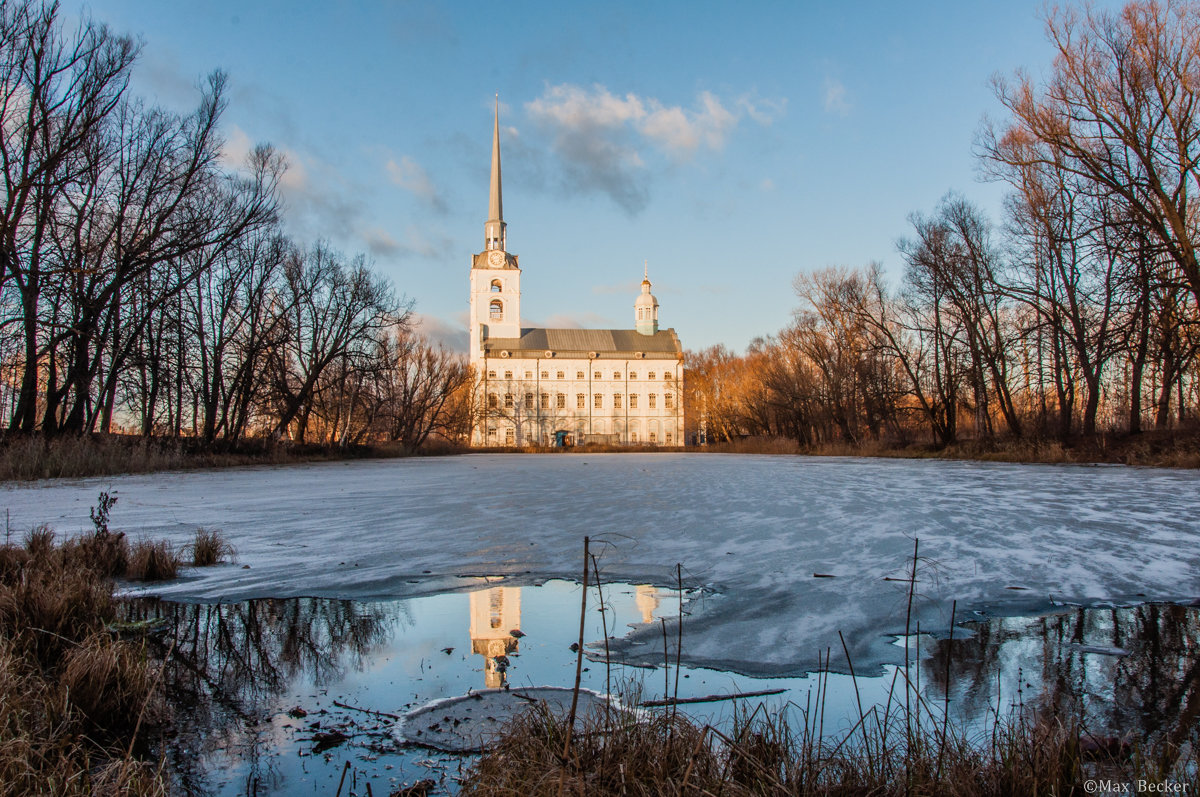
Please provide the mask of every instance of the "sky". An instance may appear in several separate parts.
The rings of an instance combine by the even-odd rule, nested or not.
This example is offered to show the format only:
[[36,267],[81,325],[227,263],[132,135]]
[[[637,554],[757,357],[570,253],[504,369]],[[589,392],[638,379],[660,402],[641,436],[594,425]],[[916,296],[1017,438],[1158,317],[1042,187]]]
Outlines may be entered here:
[[413,304],[423,332],[465,351],[470,259],[484,244],[494,102],[499,94],[505,218],[510,251],[520,256],[524,326],[629,328],[645,263],[660,305],[660,324],[675,329],[688,350],[723,344],[736,352],[787,325],[799,304],[791,284],[798,273],[879,261],[893,280],[902,272],[896,243],[910,231],[909,214],[931,212],[949,190],[959,191],[998,219],[1005,187],[982,180],[974,145],[986,118],[1004,123],[991,81],[1024,68],[1037,77],[1052,65],[1040,0],[905,3],[717,2],[603,3],[274,2],[102,0],[63,6],[68,20],[86,16],[143,42],[130,90],[149,101],[180,112],[196,106],[203,77],[219,68],[230,78],[223,124],[226,157],[235,165],[257,143],[271,143],[290,163],[282,184],[285,229],[303,246],[322,238],[351,256],[364,252]]

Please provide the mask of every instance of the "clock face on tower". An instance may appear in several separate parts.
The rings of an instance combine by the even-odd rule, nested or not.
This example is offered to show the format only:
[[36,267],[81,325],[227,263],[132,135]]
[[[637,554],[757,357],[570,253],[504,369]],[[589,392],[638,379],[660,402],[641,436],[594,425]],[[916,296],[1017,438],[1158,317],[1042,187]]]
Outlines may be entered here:
[[490,264],[494,266],[500,266],[504,264],[505,260],[505,252],[498,250],[494,250],[489,253],[488,259]]

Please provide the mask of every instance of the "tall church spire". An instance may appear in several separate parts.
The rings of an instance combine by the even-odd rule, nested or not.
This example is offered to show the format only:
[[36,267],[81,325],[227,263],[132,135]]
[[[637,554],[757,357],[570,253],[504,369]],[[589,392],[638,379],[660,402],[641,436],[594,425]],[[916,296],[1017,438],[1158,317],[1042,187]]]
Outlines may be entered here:
[[485,250],[506,250],[506,225],[503,220],[499,129],[498,120],[498,96],[497,94],[494,122],[491,176],[489,198],[489,212],[488,219],[485,225]]

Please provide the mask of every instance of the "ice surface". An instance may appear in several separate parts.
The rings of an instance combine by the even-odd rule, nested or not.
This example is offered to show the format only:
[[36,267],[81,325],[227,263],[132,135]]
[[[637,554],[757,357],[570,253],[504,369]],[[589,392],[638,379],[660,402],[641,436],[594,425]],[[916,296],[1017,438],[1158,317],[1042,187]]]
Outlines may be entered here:
[[[601,571],[610,580],[673,586],[675,563],[682,563],[685,586],[705,586],[721,594],[698,602],[685,622],[684,662],[760,675],[798,674],[812,668],[827,648],[840,651],[839,630],[844,634],[857,668],[895,660],[904,653],[884,636],[904,631],[907,590],[906,575],[915,537],[921,541],[914,623],[934,634],[947,629],[952,599],[964,619],[974,610],[1006,615],[1041,610],[1054,604],[1196,599],[1200,594],[1200,473],[1140,468],[698,454],[573,454],[569,455],[489,455],[332,463],[53,481],[0,488],[0,509],[17,535],[44,521],[64,534],[91,529],[88,513],[101,489],[118,492],[112,527],[185,545],[196,527],[222,528],[238,551],[238,563],[193,571],[152,591],[174,600],[205,601],[294,596],[396,598],[461,589],[463,575],[508,576],[514,584],[580,576],[583,535],[604,542]],[[661,628],[644,628],[617,643],[626,657],[651,663],[662,659]]]

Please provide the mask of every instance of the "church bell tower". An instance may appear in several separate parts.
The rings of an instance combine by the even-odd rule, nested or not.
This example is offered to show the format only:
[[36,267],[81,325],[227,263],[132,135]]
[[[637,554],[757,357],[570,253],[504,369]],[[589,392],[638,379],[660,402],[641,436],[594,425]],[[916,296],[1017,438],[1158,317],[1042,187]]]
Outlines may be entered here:
[[473,257],[471,273],[470,316],[470,356],[473,363],[481,359],[484,341],[496,338],[520,338],[520,272],[517,256],[507,253],[506,224],[503,219],[501,169],[497,98],[494,120],[488,218],[485,224],[485,249]]

